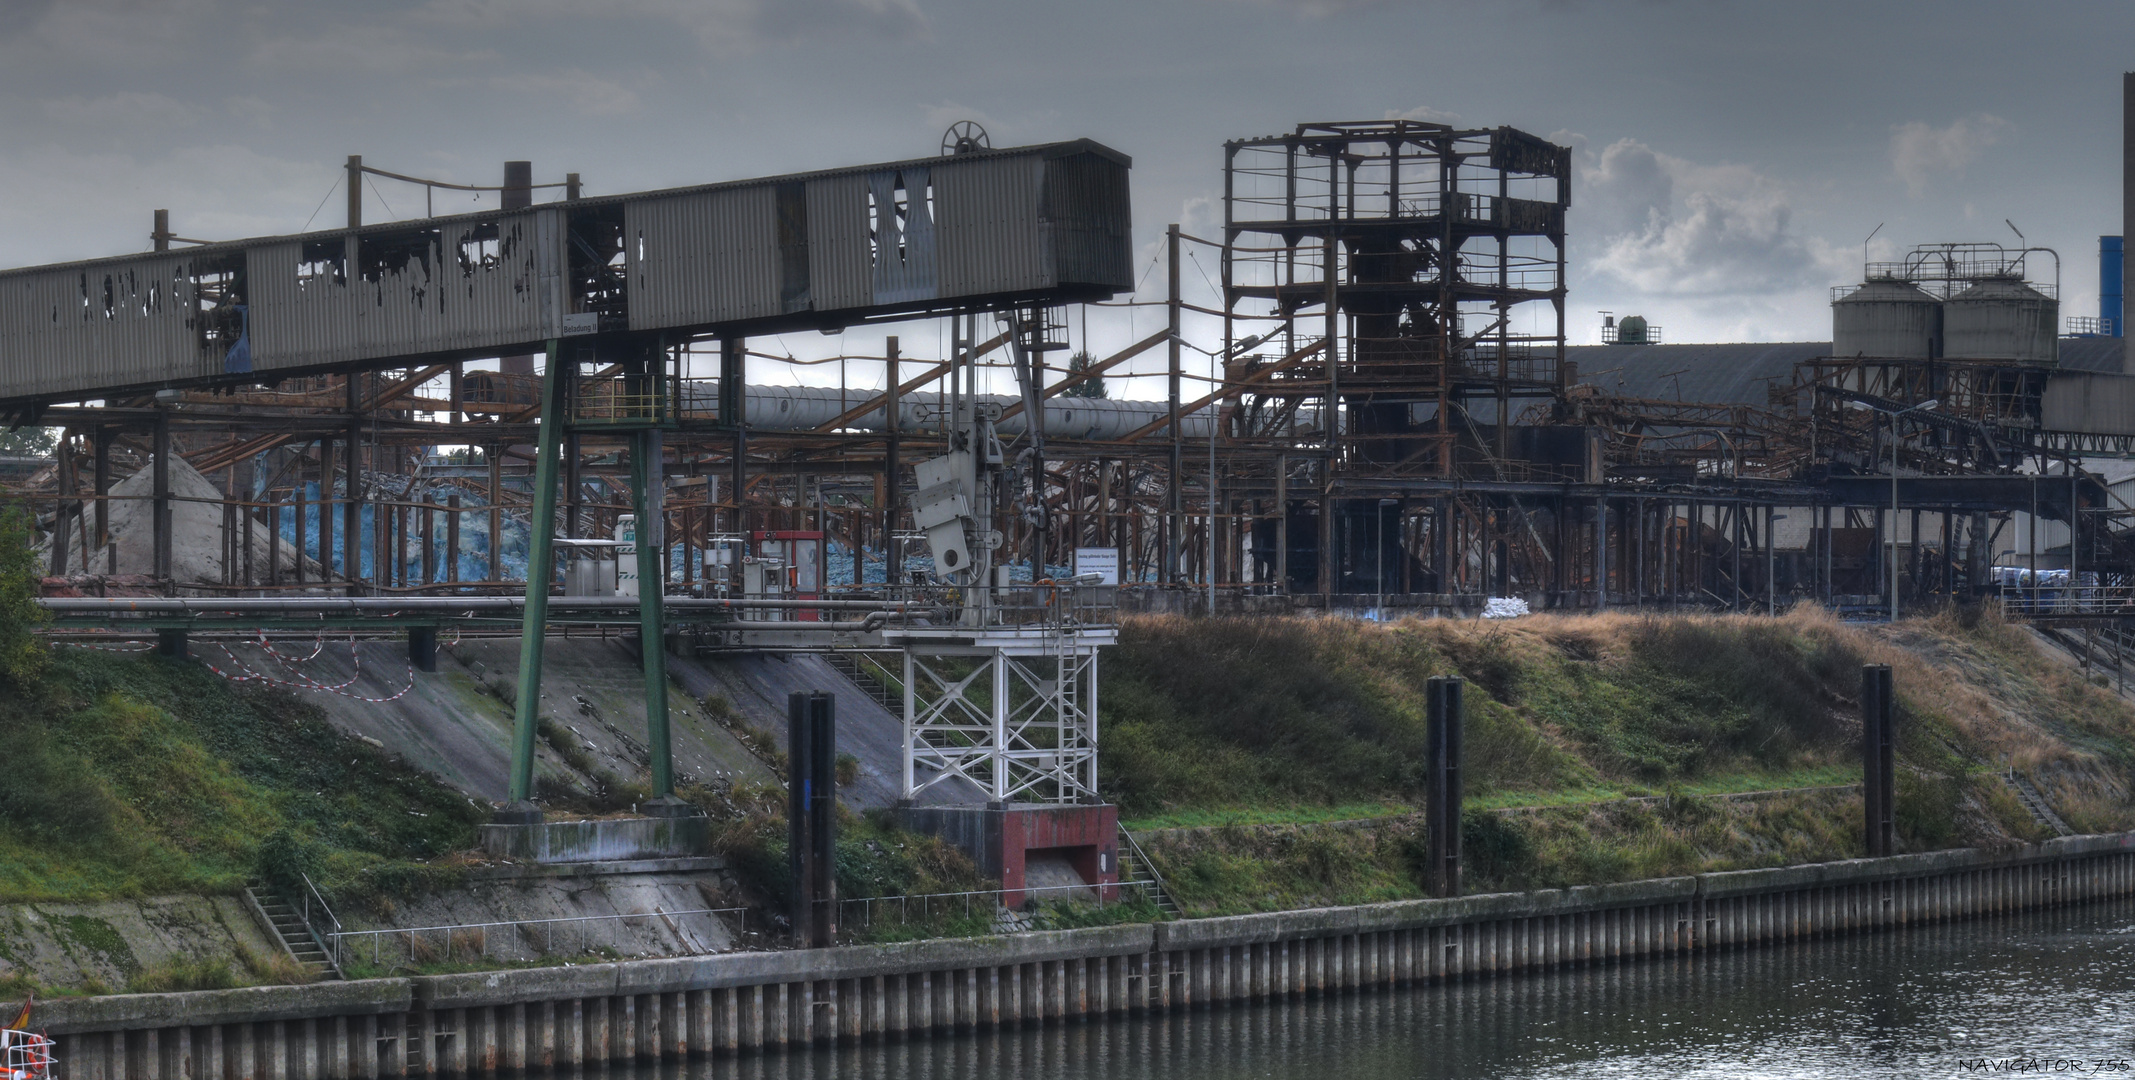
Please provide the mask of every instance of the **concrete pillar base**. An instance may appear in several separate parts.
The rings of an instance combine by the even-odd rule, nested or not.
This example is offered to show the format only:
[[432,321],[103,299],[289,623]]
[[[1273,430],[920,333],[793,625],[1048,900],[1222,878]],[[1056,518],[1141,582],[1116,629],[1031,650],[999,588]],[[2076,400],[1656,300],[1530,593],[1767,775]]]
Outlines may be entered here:
[[698,807],[672,794],[665,794],[639,804],[638,811],[645,816],[653,818],[688,818],[705,816],[705,812]]
[[544,813],[538,805],[528,800],[519,800],[497,809],[492,816],[491,823],[502,825],[540,825],[544,820]]

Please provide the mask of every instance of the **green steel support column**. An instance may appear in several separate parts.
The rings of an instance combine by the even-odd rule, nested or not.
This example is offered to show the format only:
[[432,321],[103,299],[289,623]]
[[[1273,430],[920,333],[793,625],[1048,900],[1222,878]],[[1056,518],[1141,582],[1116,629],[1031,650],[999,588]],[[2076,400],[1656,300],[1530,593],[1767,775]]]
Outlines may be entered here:
[[547,343],[533,498],[526,594],[516,702],[512,768],[509,793],[512,804],[503,815],[539,817],[540,811],[531,801],[547,606],[553,573],[554,536],[557,501],[558,446],[567,420],[561,407],[564,383],[559,341],[552,339]]
[[633,440],[631,470],[636,531],[640,609],[640,639],[653,794],[654,798],[673,795],[672,758],[668,717],[664,655],[664,586],[667,574],[663,530],[664,505],[663,446],[662,432],[656,427],[640,431]]

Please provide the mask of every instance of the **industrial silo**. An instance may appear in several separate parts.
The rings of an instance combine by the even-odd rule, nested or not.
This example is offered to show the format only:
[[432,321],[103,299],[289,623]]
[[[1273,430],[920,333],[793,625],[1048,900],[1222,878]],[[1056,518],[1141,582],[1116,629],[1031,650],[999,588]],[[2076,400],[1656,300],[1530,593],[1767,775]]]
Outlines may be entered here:
[[1944,306],[1944,357],[1955,360],[1974,360],[2021,364],[2054,365],[2057,361],[2058,302],[2012,276],[1982,279],[1947,301]]
[[1833,357],[1930,359],[1937,355],[1936,343],[1944,330],[1941,302],[1910,283],[1892,278],[1874,278],[1833,302]]

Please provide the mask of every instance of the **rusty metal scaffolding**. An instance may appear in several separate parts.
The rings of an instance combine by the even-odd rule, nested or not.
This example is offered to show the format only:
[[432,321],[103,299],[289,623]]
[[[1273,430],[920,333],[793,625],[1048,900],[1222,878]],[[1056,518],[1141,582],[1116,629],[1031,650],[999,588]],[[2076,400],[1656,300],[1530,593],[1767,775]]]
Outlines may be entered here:
[[[2101,483],[2071,467],[2090,444],[2040,425],[2045,371],[2033,366],[1853,357],[1804,362],[1759,405],[1612,395],[1581,381],[1565,358],[1565,212],[1571,201],[1569,151],[1517,130],[1391,122],[1302,125],[1290,133],[1225,144],[1223,234],[1204,239],[1169,229],[1165,325],[1110,355],[1064,364],[1060,312],[1024,306],[972,322],[953,347],[977,363],[1014,371],[1021,394],[995,407],[997,425],[1044,415],[1006,438],[1013,486],[992,499],[1004,550],[1042,579],[1089,547],[1113,549],[1133,605],[1241,610],[1345,605],[1469,612],[1494,595],[1560,608],[1667,605],[1747,609],[1805,599],[1836,603],[1888,593],[1894,544],[1908,548],[1901,585],[1917,598],[1982,592],[2012,514],[2076,524],[2065,563],[2118,574],[2135,561]],[[18,419],[63,428],[59,452],[14,485],[40,507],[56,589],[119,592],[518,593],[524,574],[465,536],[499,537],[527,513],[541,396],[536,375],[451,362],[298,376],[53,406]],[[765,530],[820,530],[856,556],[846,589],[898,581],[921,546],[910,521],[911,463],[943,452],[942,418],[905,405],[943,391],[953,358],[882,354],[888,389],[854,392],[835,413],[803,426],[748,414],[750,386],[795,381],[762,368],[795,362],[725,339],[619,337],[616,355],[573,367],[557,534],[605,538],[631,507],[627,437],[601,434],[664,400],[664,537],[679,550],[672,589],[701,592],[707,552]],[[1169,391],[1136,425],[1100,436],[1053,430],[1053,416],[1094,380],[1149,370],[1157,357]],[[215,575],[173,576],[172,519],[191,501],[222,524]],[[129,505],[146,509],[155,538],[150,562],[120,574],[111,519]],[[1180,267],[1196,244],[1221,258],[1220,308],[1185,300]],[[175,491],[167,474],[174,455],[211,481],[214,497]],[[1215,370],[1206,394],[1191,395],[1184,349],[1205,352]],[[1221,320],[1221,339],[1197,345],[1184,331],[1188,314]],[[155,482],[114,494],[122,475],[144,468]],[[1806,539],[1782,547],[1777,522],[1791,518]],[[1878,419],[1934,399],[1937,409]]]

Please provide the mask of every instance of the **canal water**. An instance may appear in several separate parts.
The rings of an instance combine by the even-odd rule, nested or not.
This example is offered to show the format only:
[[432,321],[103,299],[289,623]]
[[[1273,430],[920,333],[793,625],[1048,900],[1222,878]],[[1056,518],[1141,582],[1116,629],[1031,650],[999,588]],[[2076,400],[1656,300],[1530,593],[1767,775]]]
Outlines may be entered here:
[[2117,900],[2073,908],[1839,939],[1439,986],[912,1041],[615,1070],[633,1080],[936,1080],[1380,1080],[1386,1078],[1938,1077],[2028,1074],[2135,1076],[2135,901]]

